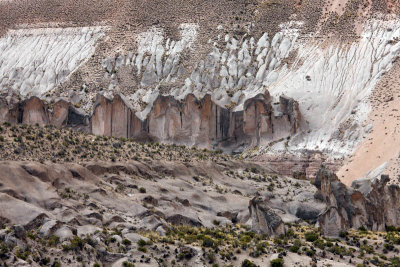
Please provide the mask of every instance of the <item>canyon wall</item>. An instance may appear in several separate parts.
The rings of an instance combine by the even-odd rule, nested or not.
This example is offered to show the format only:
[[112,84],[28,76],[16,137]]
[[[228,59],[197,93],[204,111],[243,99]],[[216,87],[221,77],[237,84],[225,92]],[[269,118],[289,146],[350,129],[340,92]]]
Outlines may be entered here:
[[46,125],[50,124],[60,127],[66,126],[86,131],[98,135],[131,138],[141,141],[148,140],[167,143],[174,143],[207,148],[238,149],[242,150],[249,146],[256,146],[272,141],[290,137],[299,131],[302,121],[298,103],[292,99],[281,95],[277,115],[274,111],[268,92],[256,96],[245,101],[243,111],[233,111],[215,104],[207,94],[202,100],[189,93],[182,102],[170,96],[158,96],[155,101],[146,119],[140,119],[121,94],[116,94],[112,100],[100,95],[97,98],[92,116],[88,116],[66,100],[61,99],[52,104],[48,104],[37,97],[32,97],[22,102],[2,100],[0,104],[0,122]]

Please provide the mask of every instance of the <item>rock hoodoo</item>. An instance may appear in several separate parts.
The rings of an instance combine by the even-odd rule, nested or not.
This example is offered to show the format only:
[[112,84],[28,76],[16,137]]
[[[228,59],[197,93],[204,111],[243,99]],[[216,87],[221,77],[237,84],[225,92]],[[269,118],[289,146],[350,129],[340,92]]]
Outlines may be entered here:
[[324,234],[331,236],[337,236],[340,232],[352,228],[358,228],[362,226],[370,230],[379,231],[385,230],[385,226],[400,226],[400,188],[396,185],[388,185],[389,177],[385,175],[371,179],[359,179],[354,181],[350,187],[346,187],[343,183],[340,182],[337,176],[323,168],[319,172],[316,179],[316,185],[319,189],[320,194],[327,205],[326,209],[319,217],[319,221]]
[[[279,235],[282,231],[281,226],[283,218],[281,214],[290,214],[302,219],[306,219],[310,221],[318,221],[324,235],[334,237],[338,237],[340,233],[352,228],[357,229],[361,227],[375,231],[384,231],[387,226],[400,226],[400,188],[396,185],[388,185],[389,177],[385,175],[371,179],[364,178],[355,180],[351,187],[347,187],[340,181],[336,175],[323,166],[316,175],[315,184],[318,190],[315,194],[312,206],[306,203],[302,203],[302,212],[308,216],[299,216],[299,213],[292,214],[291,209],[286,209],[283,203],[278,207],[267,198],[258,197],[250,201],[249,207],[252,220],[252,224],[253,230],[271,235]],[[326,206],[319,211],[316,209],[322,202]]]

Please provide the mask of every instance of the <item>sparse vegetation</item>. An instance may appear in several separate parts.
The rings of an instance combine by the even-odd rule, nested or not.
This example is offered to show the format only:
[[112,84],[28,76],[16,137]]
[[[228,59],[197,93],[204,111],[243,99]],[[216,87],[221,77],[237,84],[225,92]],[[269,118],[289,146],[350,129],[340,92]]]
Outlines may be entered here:
[[26,160],[43,162],[47,160],[55,162],[77,162],[83,160],[119,161],[147,159],[166,159],[187,162],[208,160],[217,161],[226,161],[230,156],[219,151],[214,151],[193,149],[189,149],[184,146],[170,145],[166,145],[158,143],[138,143],[131,139],[118,138],[103,136],[96,136],[67,129],[59,129],[50,125],[43,127],[36,125],[11,125],[8,123],[3,123],[0,139],[0,144],[4,153],[1,153],[0,159],[5,160],[17,160],[21,159]]

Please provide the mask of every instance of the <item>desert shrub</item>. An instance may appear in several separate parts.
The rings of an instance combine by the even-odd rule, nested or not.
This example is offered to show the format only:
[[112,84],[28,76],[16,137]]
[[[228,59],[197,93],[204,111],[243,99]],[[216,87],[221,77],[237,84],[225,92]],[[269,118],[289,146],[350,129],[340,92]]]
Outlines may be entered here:
[[257,267],[257,265],[249,260],[247,259],[246,259],[242,262],[241,266],[244,267]]
[[319,238],[318,234],[312,231],[307,232],[305,233],[305,237],[306,241],[310,242],[314,242],[315,241]]
[[348,236],[348,232],[346,231],[342,231],[339,233],[339,237],[344,238]]
[[77,251],[82,249],[85,243],[80,237],[76,236],[69,242],[71,243],[68,244],[63,246],[63,250],[66,251],[73,250]]
[[359,248],[370,254],[374,253],[374,250],[372,246],[368,245],[364,244],[366,245],[363,245]]
[[57,245],[59,242],[59,237],[55,236],[56,235],[51,235],[48,240],[47,243],[48,246],[53,247],[57,246]]
[[140,247],[143,247],[147,245],[146,241],[142,239],[140,239],[137,241],[137,245]]
[[147,253],[147,248],[145,247],[138,247],[138,251],[140,251],[144,253]]
[[203,238],[203,242],[202,243],[204,247],[213,247],[215,244],[214,240],[211,238],[206,236],[206,237]]
[[139,190],[140,193],[146,193],[146,189],[144,187],[140,187]]
[[284,260],[282,258],[278,258],[276,259],[275,259],[270,262],[270,266],[273,267],[283,267],[284,265]]
[[129,261],[124,261],[122,264],[123,267],[135,267],[134,263],[128,262]]
[[315,245],[315,246],[322,250],[325,248],[325,242],[321,239],[320,238],[316,240],[312,243]]
[[126,246],[132,245],[130,244],[132,243],[128,238],[127,240],[126,238],[122,240],[122,243]]
[[357,229],[361,232],[365,232],[368,230],[363,226],[361,226]]
[[296,239],[291,247],[289,248],[290,252],[297,253],[301,247],[301,241],[297,239]]
[[389,232],[396,232],[400,230],[394,226],[386,226],[386,231]]

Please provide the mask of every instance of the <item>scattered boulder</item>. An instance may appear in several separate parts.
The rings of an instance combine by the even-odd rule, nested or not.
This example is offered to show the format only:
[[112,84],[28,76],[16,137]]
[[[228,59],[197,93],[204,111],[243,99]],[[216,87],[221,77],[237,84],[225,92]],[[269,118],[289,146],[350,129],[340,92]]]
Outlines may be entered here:
[[277,215],[275,211],[269,207],[265,200],[260,197],[255,197],[250,201],[249,208],[252,221],[252,229],[257,232],[266,234],[269,236],[276,236],[285,233],[285,227],[281,217]]
[[166,221],[174,225],[187,225],[191,226],[198,227],[202,226],[202,223],[198,220],[194,218],[192,218],[179,214],[174,214],[166,219]]
[[60,241],[68,240],[72,239],[74,235],[72,230],[67,226],[63,226],[56,230],[57,231],[53,234],[56,236],[60,239]]
[[228,219],[233,223],[237,223],[238,221],[238,214],[239,214],[238,212],[228,211],[222,211],[224,212],[219,212],[218,211],[217,216],[224,217]]
[[147,242],[149,241],[149,239],[136,233],[127,233],[123,235],[123,238],[125,238],[131,241],[131,242],[136,244],[140,239],[141,239]]
[[43,224],[40,229],[38,234],[39,234],[40,237],[47,237],[54,233],[57,229],[59,227],[62,225],[59,221],[55,220],[49,220]]
[[25,230],[23,226],[19,225],[13,225],[12,230],[14,231],[14,235],[18,238],[20,239],[25,238],[26,231]]

